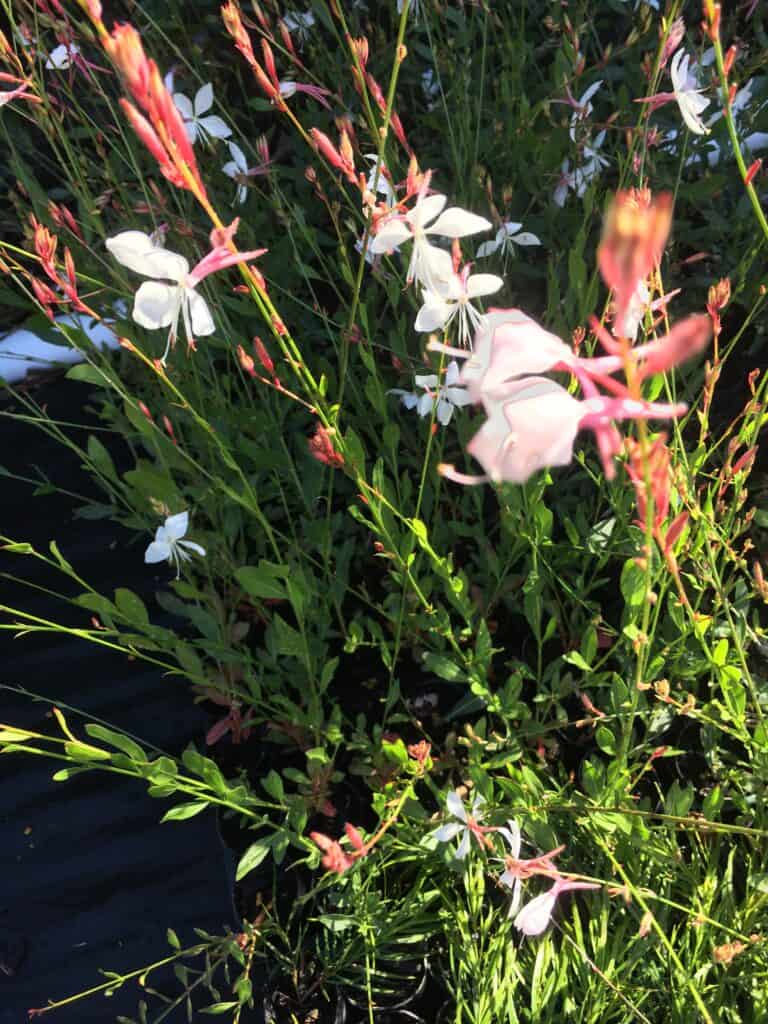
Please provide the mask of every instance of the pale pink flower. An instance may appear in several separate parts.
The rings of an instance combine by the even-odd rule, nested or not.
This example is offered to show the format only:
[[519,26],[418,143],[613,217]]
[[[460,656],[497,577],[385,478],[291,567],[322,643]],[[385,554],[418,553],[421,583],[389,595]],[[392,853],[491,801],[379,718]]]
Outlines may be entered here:
[[304,93],[312,97],[328,109],[330,109],[330,105],[324,97],[331,95],[330,90],[311,84],[298,83],[292,80],[283,80],[278,83],[279,92],[283,99],[287,99],[292,97],[297,93]]
[[467,446],[467,450],[482,466],[487,475],[474,477],[458,473],[450,466],[440,466],[440,473],[456,482],[470,484],[490,481],[522,483],[541,468],[566,465],[571,462],[576,435],[582,428],[595,431],[606,475],[610,478],[614,475],[610,459],[620,450],[621,441],[613,424],[613,420],[668,418],[681,415],[688,409],[684,404],[671,405],[597,395],[579,401],[560,385],[545,377],[526,377],[509,382],[498,397],[484,397],[483,404],[488,418]]
[[548,926],[558,898],[564,892],[579,890],[597,890],[601,886],[591,883],[571,881],[565,878],[561,877],[556,880],[551,888],[527,903],[518,913],[513,923],[515,927],[525,935],[530,937],[540,935]]

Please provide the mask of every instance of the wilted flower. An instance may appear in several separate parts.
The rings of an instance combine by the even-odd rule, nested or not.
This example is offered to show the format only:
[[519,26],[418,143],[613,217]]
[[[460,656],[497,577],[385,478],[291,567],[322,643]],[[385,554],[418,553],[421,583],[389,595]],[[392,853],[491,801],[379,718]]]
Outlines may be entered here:
[[305,12],[296,12],[287,14],[283,18],[283,22],[286,27],[296,38],[300,46],[309,38],[310,30],[315,22],[315,17],[310,9]]
[[248,188],[243,182],[236,180],[240,177],[244,177],[248,175],[249,171],[245,154],[239,146],[235,143],[231,141],[227,143],[231,160],[224,164],[222,168],[222,172],[232,179],[237,181],[237,188],[235,196],[235,200],[238,204],[242,204],[246,201],[248,193]]
[[437,375],[415,375],[415,387],[425,390],[422,396],[398,388],[389,390],[387,394],[401,395],[401,401],[405,408],[410,409],[416,408],[419,416],[424,417],[431,413],[436,402],[437,404],[437,420],[443,425],[447,425],[452,417],[454,408],[471,404],[472,400],[465,388],[457,386],[460,373],[458,365],[455,360],[450,362],[446,370],[445,385],[440,387]]
[[202,556],[206,554],[205,549],[197,543],[183,539],[187,532],[189,524],[189,511],[184,511],[177,514],[168,516],[163,524],[157,528],[154,541],[146,549],[144,560],[146,564],[154,564],[165,560],[176,566],[178,579],[182,563],[191,559],[186,548]]
[[449,812],[457,821],[448,823],[437,829],[432,835],[440,842],[448,842],[460,834],[463,836],[455,853],[456,859],[462,860],[466,858],[470,847],[471,836],[474,835],[478,842],[484,846],[488,845],[484,834],[483,827],[478,824],[482,819],[482,809],[486,800],[477,792],[472,803],[471,813],[468,813],[457,791],[451,791],[446,798],[446,805]]
[[527,246],[534,246],[541,245],[540,239],[533,233],[519,230],[523,227],[520,222],[504,222],[498,231],[494,240],[482,243],[476,253],[477,259],[489,255],[501,249],[501,255],[514,255],[514,245]]

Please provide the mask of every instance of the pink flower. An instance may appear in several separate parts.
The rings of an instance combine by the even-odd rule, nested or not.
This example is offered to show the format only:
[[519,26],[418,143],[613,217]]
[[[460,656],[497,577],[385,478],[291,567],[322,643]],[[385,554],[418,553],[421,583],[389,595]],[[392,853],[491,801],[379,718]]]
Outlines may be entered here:
[[566,465],[572,460],[575,437],[581,429],[590,429],[595,432],[606,475],[611,479],[614,472],[611,459],[621,449],[621,439],[613,424],[613,420],[667,418],[682,415],[687,408],[684,404],[672,405],[634,400],[628,397],[607,397],[598,394],[580,401],[560,385],[544,377],[525,377],[508,383],[497,397],[484,397],[483,404],[488,418],[467,446],[467,450],[484,468],[486,476],[470,476],[458,473],[451,466],[441,465],[440,473],[458,483],[477,484],[489,481],[523,483],[535,472],[546,467]]
[[560,876],[548,891],[539,895],[524,905],[515,918],[514,926],[524,934],[528,936],[536,936],[541,934],[548,926],[559,895],[567,891],[600,889],[600,886],[592,883],[570,881]]

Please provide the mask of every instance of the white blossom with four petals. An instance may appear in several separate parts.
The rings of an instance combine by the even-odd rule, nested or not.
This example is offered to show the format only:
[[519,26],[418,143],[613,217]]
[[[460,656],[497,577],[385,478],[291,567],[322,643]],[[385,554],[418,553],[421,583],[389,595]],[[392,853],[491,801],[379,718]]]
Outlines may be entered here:
[[149,330],[171,327],[163,361],[177,338],[178,322],[181,316],[189,343],[193,345],[194,337],[210,335],[216,330],[213,318],[203,297],[195,290],[196,280],[185,257],[154,244],[150,236],[138,230],[128,230],[106,240],[106,248],[124,267],[151,279],[141,285],[135,295],[132,317],[135,322]]
[[444,426],[450,422],[455,408],[465,406],[472,403],[472,399],[464,387],[458,386],[460,371],[457,362],[453,360],[447,365],[444,385],[440,385],[438,375],[415,375],[415,386],[425,392],[421,395],[398,388],[390,389],[387,393],[400,396],[403,406],[407,409],[416,409],[420,417],[425,417],[431,413],[436,403],[436,419]]
[[456,859],[464,860],[469,852],[472,832],[470,816],[474,824],[482,820],[485,800],[481,794],[476,792],[469,816],[459,794],[455,791],[450,791],[446,799],[446,805],[449,812],[457,821],[444,824],[433,833],[434,837],[441,842],[449,842],[461,833],[461,839],[455,854]]
[[413,245],[407,276],[408,284],[415,279],[432,291],[439,291],[440,287],[447,285],[453,273],[453,264],[450,253],[429,243],[429,236],[437,235],[454,239],[463,237],[487,230],[492,227],[491,221],[457,207],[444,210],[447,197],[441,194],[426,195],[426,189],[422,189],[413,207],[405,214],[397,214],[388,218],[379,229],[373,242],[372,251],[376,254],[391,252],[408,240],[412,241]]
[[165,560],[177,568],[177,578],[179,578],[182,563],[191,559],[188,551],[192,551],[204,557],[206,552],[202,546],[192,541],[183,539],[188,531],[189,523],[189,512],[185,511],[167,517],[162,525],[157,528],[154,541],[149,545],[145,552],[144,560],[146,564],[154,564]]
[[504,222],[498,230],[494,240],[482,243],[477,250],[476,257],[481,258],[490,255],[499,250],[503,256],[514,255],[514,245],[527,246],[534,246],[541,245],[541,241],[535,234],[525,231],[521,231],[522,223],[518,222]]
[[[205,83],[196,93],[193,101],[185,95],[180,93],[172,93],[173,102],[184,120],[185,129],[190,143],[194,145],[198,138],[205,142],[208,137],[218,139],[226,139],[232,134],[232,130],[221,117],[214,115],[203,116],[210,110],[213,104],[213,87],[211,83]],[[172,77],[169,86],[172,90]],[[168,84],[168,75],[165,82]]]
[[429,332],[447,328],[454,319],[458,319],[458,340],[460,345],[467,348],[472,348],[472,334],[481,326],[482,316],[471,304],[472,299],[493,294],[503,288],[504,282],[502,278],[492,274],[469,274],[470,266],[466,265],[459,274],[453,273],[445,285],[441,284],[436,292],[427,288],[422,291],[424,302],[418,313],[414,329],[419,332]]

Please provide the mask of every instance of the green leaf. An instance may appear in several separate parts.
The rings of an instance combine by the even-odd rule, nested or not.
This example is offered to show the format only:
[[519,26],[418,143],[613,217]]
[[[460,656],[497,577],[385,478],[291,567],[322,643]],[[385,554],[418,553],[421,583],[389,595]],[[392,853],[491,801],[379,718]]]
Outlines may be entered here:
[[305,648],[301,634],[287,623],[280,615],[274,615],[272,624],[279,654],[301,658],[305,655]]
[[92,737],[107,743],[124,753],[133,761],[145,762],[147,758],[146,752],[132,739],[122,734],[95,723],[90,723],[85,725],[85,732]]
[[179,939],[177,935],[173,929],[168,928],[166,934],[169,945],[176,950],[181,950],[181,944]]
[[98,472],[110,480],[115,483],[119,483],[119,478],[115,469],[113,461],[108,451],[99,439],[90,434],[87,444],[87,450],[89,458]]
[[160,823],[176,820],[185,820],[195,816],[209,807],[208,802],[190,802],[182,804],[170,809],[162,818]]
[[287,595],[284,585],[278,580],[261,564],[259,567],[245,566],[235,570],[235,577],[242,587],[247,591],[249,595],[261,599],[285,600]]
[[202,1008],[199,1012],[203,1014],[212,1015],[221,1015],[232,1010],[237,1009],[240,1005],[239,1001],[231,1001],[227,1002],[219,1002],[205,1008]]
[[101,386],[108,386],[109,382],[102,373],[95,367],[87,363],[80,363],[70,368],[65,375],[67,379],[74,380]]
[[621,575],[620,585],[622,594],[627,605],[632,608],[638,608],[643,604],[646,598],[647,584],[645,571],[638,566],[634,559],[630,558],[624,564]]
[[277,801],[282,804],[284,797],[284,789],[281,777],[274,769],[271,769],[266,777],[261,780],[261,784],[265,791]]
[[74,759],[80,761],[103,761],[110,760],[111,756],[109,752],[103,750],[78,741],[67,741],[64,746],[65,752]]
[[423,663],[425,668],[441,678],[450,682],[455,682],[466,681],[467,677],[465,672],[461,668],[444,656],[431,652],[424,654]]
[[236,881],[239,881],[252,870],[259,866],[269,853],[271,848],[271,840],[266,838],[258,840],[249,846],[241,857],[236,870]]
[[115,591],[115,602],[118,609],[124,617],[133,623],[143,626],[149,625],[149,616],[146,607],[139,597],[130,590],[123,588],[117,588]]

